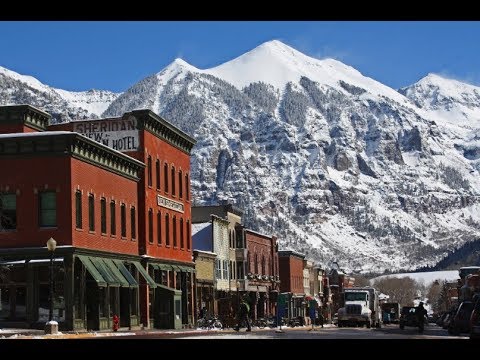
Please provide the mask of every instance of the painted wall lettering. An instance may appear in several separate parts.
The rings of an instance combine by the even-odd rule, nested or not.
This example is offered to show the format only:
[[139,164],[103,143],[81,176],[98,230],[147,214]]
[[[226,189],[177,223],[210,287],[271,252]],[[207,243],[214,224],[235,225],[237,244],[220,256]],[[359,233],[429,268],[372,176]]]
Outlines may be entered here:
[[128,119],[107,119],[103,120],[74,123],[73,131],[77,132],[87,137],[114,149],[118,151],[132,151],[137,150],[139,146],[138,131],[136,127],[136,120],[133,116]]
[[184,211],[184,205],[181,203],[167,198],[159,195],[157,195],[157,205],[163,207],[179,212],[183,213]]

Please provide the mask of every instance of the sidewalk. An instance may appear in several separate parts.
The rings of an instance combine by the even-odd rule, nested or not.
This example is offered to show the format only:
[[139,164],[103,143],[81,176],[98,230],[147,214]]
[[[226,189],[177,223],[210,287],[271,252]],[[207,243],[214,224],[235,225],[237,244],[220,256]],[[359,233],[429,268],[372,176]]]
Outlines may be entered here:
[[[226,329],[213,329],[209,330],[205,329],[183,329],[175,330],[171,329],[163,330],[159,329],[137,330],[121,330],[114,332],[110,330],[85,332],[66,331],[55,334],[45,334],[44,330],[30,329],[0,329],[0,340],[7,339],[76,339],[97,338],[117,336],[153,335],[157,336],[186,335],[197,335],[217,333],[235,333],[235,329],[230,328]],[[282,331],[310,330],[312,329],[311,325],[292,328],[290,327],[282,326]],[[256,327],[252,327],[252,332],[263,331],[275,331],[279,328],[272,328],[266,327],[262,329]],[[321,330],[323,329],[319,326],[315,326],[314,331]],[[325,325],[325,328],[331,327],[335,325]]]
[[233,332],[232,329],[217,330],[195,329],[183,329],[175,330],[171,329],[163,330],[159,329],[145,330],[121,330],[114,332],[110,330],[100,331],[84,331],[86,332],[66,331],[62,332],[60,331],[56,334],[45,334],[44,330],[30,329],[0,329],[0,340],[5,339],[75,339],[96,338],[118,336],[129,336],[153,334],[160,336],[168,336],[176,334],[181,335],[188,335],[186,334],[197,335],[215,332]]

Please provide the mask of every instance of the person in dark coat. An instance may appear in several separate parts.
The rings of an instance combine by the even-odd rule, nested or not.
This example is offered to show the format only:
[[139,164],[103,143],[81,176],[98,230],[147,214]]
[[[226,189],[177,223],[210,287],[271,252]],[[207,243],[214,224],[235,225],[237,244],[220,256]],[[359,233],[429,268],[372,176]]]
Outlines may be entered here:
[[250,306],[248,302],[248,297],[249,296],[245,295],[242,300],[240,304],[238,315],[238,322],[236,327],[234,327],[234,330],[237,331],[241,328],[244,322],[246,323],[247,330],[245,331],[250,332],[251,330],[251,326],[250,322],[249,317]]
[[423,305],[423,302],[420,302],[416,309],[416,311],[415,313],[417,317],[417,320],[420,332],[423,332],[424,328],[425,321],[425,317],[427,314],[427,312]]

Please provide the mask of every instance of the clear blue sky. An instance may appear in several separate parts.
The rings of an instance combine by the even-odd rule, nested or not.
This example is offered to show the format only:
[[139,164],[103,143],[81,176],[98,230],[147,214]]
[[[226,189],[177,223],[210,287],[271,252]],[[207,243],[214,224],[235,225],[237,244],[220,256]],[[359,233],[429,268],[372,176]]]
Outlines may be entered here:
[[480,85],[480,22],[397,21],[185,21],[121,22],[117,21],[95,22],[78,21],[30,22],[2,21],[0,25],[0,65],[21,74],[33,76],[45,84],[62,89],[80,91],[94,88],[122,92],[144,77],[158,72],[178,56],[200,69],[213,67],[238,56],[266,41],[278,39],[308,55],[320,58],[332,57],[354,67],[362,73],[394,88],[412,84],[430,72]]

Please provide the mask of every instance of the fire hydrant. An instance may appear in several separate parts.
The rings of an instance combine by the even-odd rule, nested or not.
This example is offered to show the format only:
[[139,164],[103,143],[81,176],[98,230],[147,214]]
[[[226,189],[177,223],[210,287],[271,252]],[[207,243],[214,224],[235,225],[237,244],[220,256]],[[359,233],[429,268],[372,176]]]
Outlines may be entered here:
[[116,315],[113,315],[112,319],[113,323],[113,331],[115,331],[116,332],[119,328],[119,319],[118,315],[114,314]]

